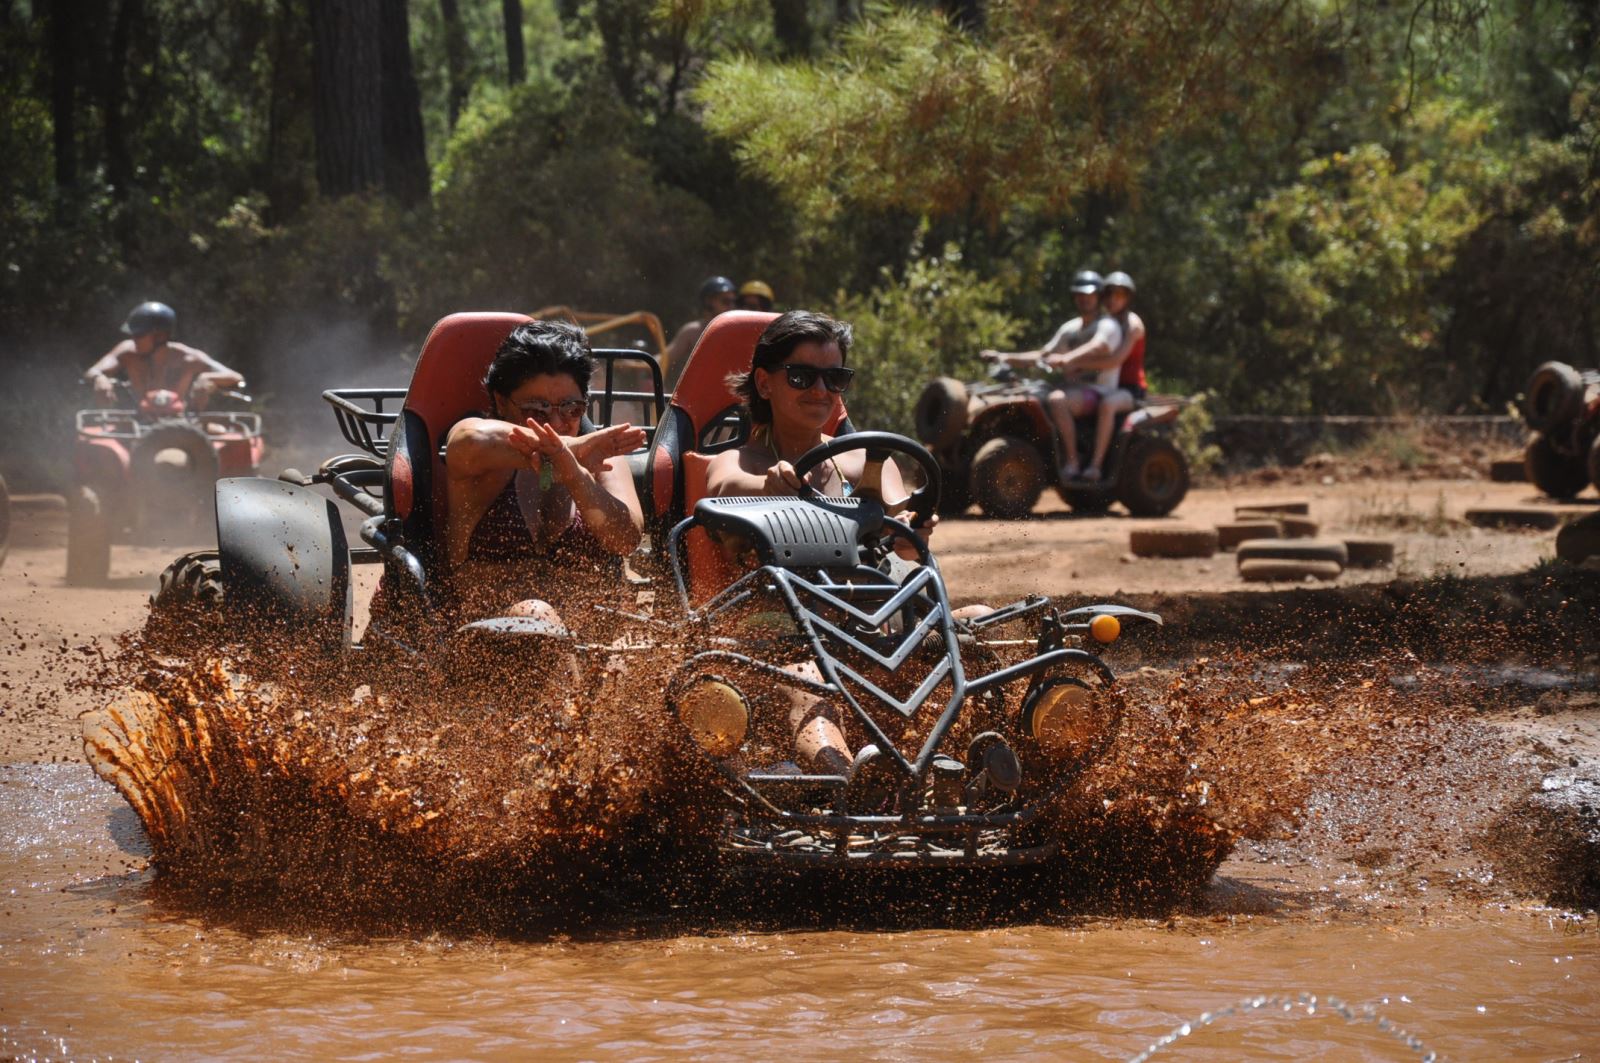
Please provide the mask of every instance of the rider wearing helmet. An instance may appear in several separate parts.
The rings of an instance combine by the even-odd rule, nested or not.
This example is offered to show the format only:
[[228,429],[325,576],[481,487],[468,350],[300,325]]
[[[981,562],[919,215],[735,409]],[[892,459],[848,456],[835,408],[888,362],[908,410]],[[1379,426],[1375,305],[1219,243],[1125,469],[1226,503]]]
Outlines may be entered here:
[[738,292],[733,282],[725,276],[715,275],[703,281],[698,291],[699,317],[684,324],[672,339],[666,354],[666,388],[670,394],[684,365],[707,324],[720,314],[738,307]]
[[772,312],[775,305],[775,296],[772,288],[764,281],[755,279],[745,282],[739,289],[739,309],[763,312]]
[[242,387],[245,378],[202,351],[170,340],[177,320],[172,308],[160,302],[145,302],[131,310],[121,329],[128,336],[87,370],[83,378],[92,385],[101,404],[109,407],[116,402],[116,378],[124,378],[137,401],[155,391],[169,391],[202,410],[212,392]]
[[[1104,315],[1099,295],[1104,282],[1098,272],[1085,269],[1074,275],[1071,290],[1080,315],[1062,325],[1047,344],[1038,350],[1009,353],[984,349],[979,357],[1020,367],[1048,368],[1061,378],[1060,385],[1049,392],[1045,400],[1064,455],[1058,471],[1062,481],[1079,478],[1080,470],[1074,418],[1093,412],[1103,394],[1115,388],[1117,377],[1117,353],[1124,343],[1121,327],[1115,320]],[[1069,378],[1093,372],[1092,380],[1074,382]]]

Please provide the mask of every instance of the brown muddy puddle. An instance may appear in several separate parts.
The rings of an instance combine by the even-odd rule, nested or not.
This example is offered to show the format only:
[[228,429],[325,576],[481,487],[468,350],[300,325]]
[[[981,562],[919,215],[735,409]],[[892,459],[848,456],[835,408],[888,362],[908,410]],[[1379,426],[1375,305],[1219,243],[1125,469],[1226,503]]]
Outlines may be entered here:
[[[1425,797],[1380,815],[1369,806],[1396,765],[1377,759],[1366,773],[1347,773],[1316,790],[1295,838],[1241,842],[1204,895],[1172,913],[1089,910],[973,924],[954,901],[879,920],[900,894],[893,880],[845,899],[834,929],[811,913],[783,931],[785,903],[812,910],[811,897],[726,893],[710,909],[676,917],[649,906],[564,933],[533,922],[489,932],[385,932],[327,923],[295,928],[291,912],[266,921],[228,916],[233,898],[175,899],[144,868],[149,852],[137,820],[116,792],[81,764],[0,767],[0,1059],[335,1058],[552,1058],[771,1057],[1131,1059],[1184,1025],[1192,1029],[1153,1058],[1390,1060],[1424,1058],[1544,1060],[1588,1058],[1600,1040],[1600,936],[1595,921],[1493,895],[1487,872],[1450,840],[1462,834],[1425,770],[1411,784]],[[1352,802],[1366,810],[1360,839],[1335,810]],[[1238,1006],[1206,1026],[1199,1016]]]

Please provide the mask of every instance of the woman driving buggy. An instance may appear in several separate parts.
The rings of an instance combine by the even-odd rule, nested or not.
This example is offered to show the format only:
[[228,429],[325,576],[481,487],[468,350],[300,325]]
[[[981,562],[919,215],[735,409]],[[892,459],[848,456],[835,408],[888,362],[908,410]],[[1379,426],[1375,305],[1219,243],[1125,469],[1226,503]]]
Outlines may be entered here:
[[446,523],[447,599],[462,618],[502,615],[531,617],[562,627],[562,617],[547,600],[569,601],[578,586],[609,588],[593,579],[596,574],[620,575],[620,560],[640,543],[643,515],[624,456],[644,444],[644,431],[626,423],[580,435],[594,360],[586,334],[565,322],[533,321],[515,328],[499,348],[483,382],[491,405],[485,415],[465,418],[450,428],[445,449],[448,517]]
[[[716,455],[707,469],[707,495],[714,497],[750,495],[795,495],[802,485],[795,463],[807,452],[830,439],[824,432],[836,419],[855,371],[845,366],[852,335],[850,326],[818,313],[799,310],[787,312],[770,323],[756,343],[750,371],[737,379],[735,389],[747,403],[752,429],[745,445]],[[852,755],[838,721],[837,707],[815,696],[785,686],[796,753],[802,765],[827,773],[857,777],[863,766],[879,757],[876,745],[866,745]],[[909,493],[894,462],[881,462],[881,482],[869,485],[862,481],[869,465],[864,450],[852,450],[820,463],[806,474],[806,480],[818,494],[839,497],[874,488],[891,512]],[[913,561],[918,556],[914,545],[898,535],[891,545],[900,558]],[[813,664],[790,665],[796,674],[820,682],[821,675]],[[915,530],[927,540],[938,518],[931,517]]]

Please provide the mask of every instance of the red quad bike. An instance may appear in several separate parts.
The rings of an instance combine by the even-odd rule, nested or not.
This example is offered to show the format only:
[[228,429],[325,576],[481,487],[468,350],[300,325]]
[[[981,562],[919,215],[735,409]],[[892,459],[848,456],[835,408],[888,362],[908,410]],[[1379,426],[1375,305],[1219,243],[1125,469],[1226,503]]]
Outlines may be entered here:
[[[1029,515],[1046,485],[1051,483],[1074,512],[1103,513],[1118,501],[1135,517],[1164,516],[1179,505],[1189,489],[1189,463],[1167,434],[1187,400],[1155,396],[1139,402],[1131,412],[1119,415],[1100,481],[1059,481],[1057,470],[1057,434],[1044,402],[1050,384],[1020,377],[1007,366],[994,369],[989,382],[969,385],[945,376],[928,383],[915,405],[914,418],[918,436],[938,458],[944,473],[943,514],[960,515],[973,501],[991,519],[1015,519]],[[1093,454],[1095,416],[1075,418],[1080,455]]]
[[[211,522],[213,483],[221,476],[254,475],[264,452],[259,414],[233,411],[196,412],[177,392],[159,388],[139,398],[135,409],[82,409],[76,414],[75,483],[68,497],[67,582],[73,585],[103,584],[109,572],[110,548],[113,540],[153,541],[193,534]],[[229,391],[217,398],[248,404],[250,397]]]
[[[164,574],[153,607],[209,607],[221,632],[235,615],[281,620],[308,652],[377,685],[398,658],[423,668],[432,660],[507,653],[530,664],[551,652],[571,653],[587,673],[580,689],[596,691],[610,662],[635,651],[678,661],[660,696],[689,769],[724,814],[700,840],[722,855],[770,864],[844,867],[1026,864],[1056,859],[1060,848],[1049,826],[1057,797],[1109,748],[1121,725],[1121,693],[1099,651],[1126,627],[1160,618],[1113,604],[1062,610],[1037,595],[975,621],[955,620],[937,562],[913,527],[939,505],[940,467],[929,451],[901,435],[853,431],[841,405],[830,441],[798,460],[802,472],[852,449],[865,450],[867,471],[853,497],[705,498],[711,457],[747,439],[749,417],[727,380],[750,364],[756,340],[775,315],[736,311],[721,315],[706,328],[667,404],[656,359],[636,351],[598,351],[607,386],[592,395],[588,428],[607,422],[614,402],[648,402],[657,414],[647,447],[629,457],[654,552],[632,560],[658,584],[651,614],[594,606],[607,620],[606,643],[590,645],[544,621],[512,616],[441,625],[433,594],[443,560],[444,480],[440,450],[450,426],[487,403],[481,382],[496,348],[524,316],[500,313],[456,314],[439,321],[421,351],[409,389],[326,391],[345,436],[362,452],[329,458],[314,475],[230,478],[216,484],[218,549],[178,558]],[[849,774],[805,773],[788,762],[793,750],[785,693],[799,688],[834,701],[862,753]],[[383,566],[371,621],[360,644],[351,643],[351,565]],[[896,457],[922,474],[905,506],[889,505],[870,488],[875,468]],[[654,382],[653,396],[613,392],[611,367],[622,358],[643,359]],[[315,488],[325,488],[364,517],[360,548],[347,545],[337,503]],[[909,542],[923,563],[898,570],[887,558],[893,539]]]
[[1526,386],[1523,409],[1525,422],[1533,433],[1525,452],[1525,471],[1528,480],[1552,498],[1565,499],[1575,495],[1591,482],[1600,491],[1600,370],[1580,371],[1562,362],[1547,362],[1537,368]]

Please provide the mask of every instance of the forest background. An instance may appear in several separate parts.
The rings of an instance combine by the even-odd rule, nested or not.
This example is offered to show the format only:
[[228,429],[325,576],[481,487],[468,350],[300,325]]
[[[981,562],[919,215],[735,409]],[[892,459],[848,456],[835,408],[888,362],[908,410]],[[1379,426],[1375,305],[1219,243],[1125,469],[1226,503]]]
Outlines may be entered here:
[[1160,389],[1210,393],[1215,412],[1330,413],[1504,412],[1535,363],[1551,358],[1595,366],[1600,320],[1600,10],[1587,0],[1107,0],[1095,5],[1021,0],[0,0],[0,468],[19,489],[60,488],[81,370],[112,345],[128,308],[152,297],[178,307],[181,337],[243,370],[280,419],[328,385],[404,384],[409,360],[438,316],[467,308],[655,310],[671,328],[694,314],[693,290],[708,273],[768,280],[784,305],[824,309],[856,323],[861,376],[851,404],[859,422],[904,430],[915,393],[934,374],[974,377],[980,347],[1040,343],[1072,310],[1066,279],[1084,265],[1133,273]]

